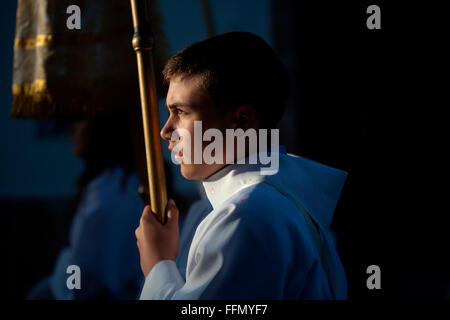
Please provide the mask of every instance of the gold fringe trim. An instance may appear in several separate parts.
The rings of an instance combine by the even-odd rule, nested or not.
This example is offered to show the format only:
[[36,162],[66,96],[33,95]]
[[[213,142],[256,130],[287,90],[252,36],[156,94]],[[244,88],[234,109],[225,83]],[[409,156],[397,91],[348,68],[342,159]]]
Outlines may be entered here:
[[[48,90],[47,79],[41,78],[37,78],[34,82],[30,83],[13,84],[12,89],[13,95],[34,95],[44,93]],[[91,89],[95,89],[95,84],[94,80],[90,79],[69,79],[71,80],[66,79],[64,82],[67,88]]]
[[140,105],[138,85],[131,82],[127,85],[122,84],[113,86],[101,87],[94,81],[90,79],[77,79],[69,81],[48,83],[45,79],[38,79],[32,83],[13,84],[12,88],[13,94],[13,104],[10,116],[18,118],[26,118],[38,120],[55,119],[63,117],[80,115],[88,116],[102,114],[106,114],[138,108]]
[[[131,44],[132,33],[132,29],[129,30],[123,30],[122,32],[111,35],[104,35],[96,33],[70,34],[65,33],[49,34],[40,34],[33,38],[16,38],[14,41],[14,49],[17,50],[21,49],[26,50],[31,50],[40,47],[47,47],[53,45],[91,45],[102,41],[106,38],[115,38],[121,35],[129,35]],[[160,27],[163,23],[163,16],[159,14],[152,15],[154,28]]]
[[47,90],[47,83],[46,79],[37,79],[32,83],[14,84],[12,85],[12,89],[13,95],[18,95],[22,94],[27,95],[34,95]]
[[16,38],[14,42],[14,49],[23,49],[27,50],[34,49],[38,47],[42,47],[49,46],[51,43],[53,39],[53,35],[49,34],[41,34],[34,38]]

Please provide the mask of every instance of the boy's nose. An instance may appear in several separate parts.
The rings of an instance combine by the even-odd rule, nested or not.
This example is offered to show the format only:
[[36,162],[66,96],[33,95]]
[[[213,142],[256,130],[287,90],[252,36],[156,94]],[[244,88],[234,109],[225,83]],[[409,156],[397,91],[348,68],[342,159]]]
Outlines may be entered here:
[[161,138],[165,140],[170,141],[173,129],[169,122],[169,120],[167,120],[165,124],[161,130],[160,133]]

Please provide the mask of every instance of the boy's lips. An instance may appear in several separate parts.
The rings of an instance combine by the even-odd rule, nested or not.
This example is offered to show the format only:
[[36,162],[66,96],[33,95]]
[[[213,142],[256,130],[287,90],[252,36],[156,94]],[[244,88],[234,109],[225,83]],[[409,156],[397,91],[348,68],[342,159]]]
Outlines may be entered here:
[[[178,153],[174,155],[175,160],[179,161],[181,163],[183,155],[183,151],[181,150],[179,151],[178,152]],[[172,152],[173,152],[173,150],[175,146],[168,146],[169,151]]]
[[179,151],[174,157],[176,161],[177,161],[181,163],[182,163],[183,155],[182,151]]

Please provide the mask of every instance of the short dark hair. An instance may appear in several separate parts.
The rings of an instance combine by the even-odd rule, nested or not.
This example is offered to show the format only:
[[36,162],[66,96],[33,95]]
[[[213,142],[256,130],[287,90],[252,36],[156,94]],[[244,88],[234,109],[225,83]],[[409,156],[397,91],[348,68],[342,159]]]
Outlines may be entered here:
[[272,48],[259,36],[246,32],[231,32],[219,35],[194,44],[183,49],[169,59],[163,71],[164,78],[167,84],[174,76],[183,75],[200,75],[203,79],[203,86],[208,92],[219,109],[224,112],[238,107],[243,104],[248,104],[254,108],[263,128],[274,128],[282,117],[287,101],[289,93],[289,77],[279,58]]

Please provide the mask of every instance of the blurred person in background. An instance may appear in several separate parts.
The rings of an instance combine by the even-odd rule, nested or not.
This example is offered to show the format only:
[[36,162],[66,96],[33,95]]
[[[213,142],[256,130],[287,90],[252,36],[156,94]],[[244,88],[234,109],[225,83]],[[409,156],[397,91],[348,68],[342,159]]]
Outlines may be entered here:
[[[83,160],[84,168],[77,181],[78,191],[75,197],[74,215],[70,228],[68,245],[59,253],[52,273],[37,284],[29,293],[27,299],[61,299],[65,300],[88,299],[137,299],[143,279],[139,264],[139,259],[134,230],[139,224],[140,214],[145,206],[138,193],[139,181],[135,171],[135,162],[129,118],[127,114],[114,114],[103,116],[77,118],[72,125],[71,132],[74,154]],[[80,267],[80,289],[69,289],[67,283],[73,272],[68,272],[67,268],[72,265]]]

